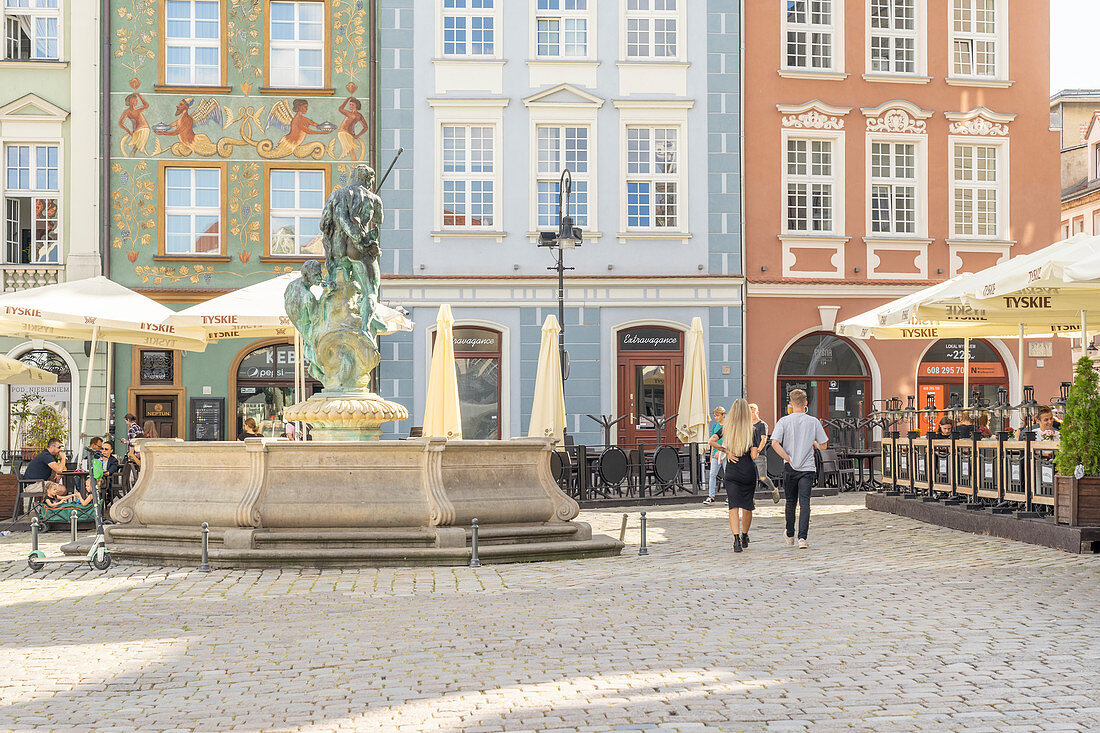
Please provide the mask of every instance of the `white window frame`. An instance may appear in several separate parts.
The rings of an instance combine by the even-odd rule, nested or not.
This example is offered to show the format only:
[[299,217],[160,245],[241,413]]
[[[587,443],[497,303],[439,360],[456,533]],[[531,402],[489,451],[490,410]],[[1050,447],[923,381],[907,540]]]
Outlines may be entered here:
[[[480,122],[442,122],[439,131],[440,147],[439,152],[441,163],[445,163],[442,146],[446,142],[448,129],[463,130],[463,151],[466,170],[459,172],[447,172],[442,164],[438,169],[441,193],[436,215],[439,221],[439,229],[446,231],[495,231],[499,229],[499,221],[502,193],[498,180],[500,171],[500,133],[498,125]],[[469,170],[470,166],[472,134],[475,129],[480,130],[489,129],[489,140],[493,143],[492,160],[492,170],[475,172]],[[472,225],[472,199],[474,182],[487,182],[492,184],[492,193],[491,224]],[[446,204],[446,186],[447,182],[462,182],[466,184],[463,195],[465,210],[463,216],[467,222],[463,224],[448,224],[445,220],[443,208]]]
[[[833,237],[842,236],[845,230],[844,213],[845,174],[844,165],[844,134],[840,133],[783,129],[782,133],[781,160],[782,232],[784,237]],[[815,230],[811,228],[804,230],[790,228],[788,193],[788,184],[800,182],[810,184],[815,182],[822,183],[827,182],[832,185],[832,226],[828,229]],[[830,142],[832,147],[832,174],[829,178],[809,175],[792,180],[788,170],[788,143],[793,140],[820,141]],[[808,216],[807,225],[811,225],[812,221]],[[808,157],[808,165],[813,160]]]
[[[217,20],[219,32],[216,39],[199,38],[195,36],[194,27],[196,22],[195,3],[201,0],[174,0],[190,3],[192,9],[191,18],[191,31],[188,38],[169,37],[167,28],[168,18],[164,19],[164,33],[162,42],[164,85],[169,86],[200,87],[206,86],[217,87],[222,85],[225,68],[225,61],[223,48],[225,36],[224,9],[221,1],[217,2],[218,9]],[[171,81],[168,77],[168,49],[174,47],[190,49],[190,79],[183,81]],[[212,82],[201,82],[196,80],[197,65],[195,61],[195,53],[197,48],[214,48],[218,55],[217,73],[219,77]]]
[[[622,213],[624,226],[623,231],[630,233],[642,233],[651,232],[660,233],[685,231],[684,215],[683,173],[684,145],[685,139],[683,126],[679,125],[658,123],[640,124],[635,123],[625,125],[623,143],[625,151],[623,189],[626,206]],[[631,226],[630,221],[630,185],[636,183],[650,183],[650,212],[649,217],[652,223],[648,226]],[[633,130],[646,131],[649,144],[648,172],[630,172],[630,135]],[[675,226],[657,226],[657,187],[663,184],[675,184]],[[667,131],[674,132],[675,144],[675,173],[658,173],[657,168],[657,140],[659,135],[667,137]]]
[[[0,0],[0,13],[3,17],[3,30],[4,38],[3,59],[9,61],[61,61],[64,47],[63,42],[64,20],[61,11],[62,0],[52,0],[53,6],[49,7],[50,0]],[[26,58],[10,55],[12,41],[8,34],[9,24],[19,18],[30,18],[31,55]],[[56,20],[56,56],[37,56],[38,35],[35,20],[38,18],[51,18]],[[15,3],[26,3],[27,7],[17,7]]]
[[[269,9],[276,4],[294,6],[294,27],[296,37],[301,35],[300,11],[303,5],[311,5],[321,7],[321,38],[317,40],[276,40],[272,31],[273,13],[269,12],[268,23],[268,61],[269,75],[268,82],[271,88],[290,88],[319,89],[325,87],[326,69],[325,44],[328,31],[326,4],[317,0],[274,0],[268,5]],[[290,51],[294,54],[295,68],[292,70],[296,77],[293,83],[275,79],[273,75],[275,71],[273,56],[274,51]],[[301,82],[300,71],[302,67],[301,51],[317,51],[322,59],[318,68],[321,76],[316,84],[306,84]]]
[[[926,0],[914,0],[914,30],[906,31],[894,29],[872,29],[872,2],[868,0],[865,4],[866,12],[865,73],[872,77],[911,78],[926,78],[927,70],[927,7]],[[904,37],[914,39],[914,71],[903,72],[894,70],[894,62],[892,57],[890,70],[877,70],[873,68],[873,39],[877,36],[884,36],[892,38]],[[889,0],[891,10],[891,18],[893,18],[893,0]]]
[[[628,62],[655,63],[681,62],[686,59],[686,48],[687,5],[690,0],[675,0],[675,10],[657,9],[654,4],[667,2],[667,0],[638,0],[642,2],[648,2],[648,9],[638,9],[630,7],[632,0],[620,0],[620,58]],[[654,22],[658,20],[665,21],[674,20],[676,25],[676,53],[672,55],[654,56],[656,30]],[[647,20],[646,37],[647,55],[630,54],[629,27],[631,20]],[[591,3],[599,0],[590,0]]]
[[[319,220],[321,216],[321,208],[315,209],[303,208],[301,204],[301,177],[303,173],[315,173],[321,176],[320,198],[323,204],[328,188],[328,169],[283,167],[272,167],[267,169],[268,211],[268,254],[273,257],[318,257],[323,253],[303,253],[301,246],[301,218],[315,218]],[[293,173],[296,205],[292,208],[277,208],[274,203],[272,179],[275,173]],[[293,253],[276,253],[273,246],[276,233],[275,218],[284,218],[293,219],[295,231],[295,244]]]
[[[3,221],[3,234],[4,248],[2,254],[4,263],[25,265],[40,264],[59,264],[63,262],[63,219],[64,205],[62,189],[64,182],[63,158],[64,150],[60,140],[9,140],[0,145],[0,176],[0,190],[2,194],[3,206],[0,217]],[[9,201],[16,199],[25,202],[30,208],[32,231],[32,258],[30,262],[20,262],[18,257],[13,255],[13,244],[17,251],[21,249],[21,242],[9,241]],[[47,239],[41,242],[34,240],[34,216],[35,202],[41,200],[45,201],[54,200],[56,209],[55,239],[52,246]],[[12,147],[29,147],[28,171],[30,187],[26,188],[8,188],[8,150]],[[57,189],[39,188],[37,184],[37,149],[41,147],[52,147],[57,149]],[[43,259],[43,248],[48,257]]]
[[[532,149],[533,163],[531,170],[535,171],[533,192],[532,231],[539,231],[557,228],[557,217],[551,222],[539,222],[539,184],[549,183],[556,187],[560,182],[562,169],[567,166],[565,151],[567,131],[574,128],[586,130],[586,169],[581,171],[570,169],[570,173],[573,183],[573,193],[570,200],[570,212],[574,219],[574,225],[587,231],[594,228],[593,223],[595,219],[593,203],[595,196],[594,186],[595,168],[593,156],[594,138],[592,124],[588,122],[573,123],[563,122],[538,122],[533,125]],[[559,154],[559,168],[555,171],[543,171],[541,167],[540,154],[541,130],[556,130],[561,143]],[[583,183],[586,190],[586,199],[584,219],[577,221],[577,189],[579,183]]]
[[[926,136],[915,134],[891,134],[887,135],[868,135],[866,142],[866,199],[868,203],[866,214],[865,231],[868,238],[887,240],[916,239],[923,239],[927,237],[928,227],[928,168]],[[905,144],[914,145],[914,169],[915,177],[911,182],[915,190],[914,211],[914,232],[898,232],[892,216],[890,231],[880,232],[874,230],[872,194],[875,185],[888,184],[892,186],[905,184],[906,181],[874,178],[873,173],[873,151],[875,143],[892,145]]]
[[[493,0],[493,8],[471,8],[471,3],[482,0],[459,0],[465,3],[466,8],[449,8],[444,6],[451,0],[436,0],[437,36],[437,54],[438,58],[474,60],[501,58],[501,5],[508,0]],[[472,19],[476,18],[487,17],[492,18],[493,28],[493,50],[489,54],[472,52]],[[466,38],[463,53],[447,53],[446,48],[446,19],[448,16],[466,18]]]
[[[598,0],[586,0],[586,6],[584,10],[569,9],[565,7],[568,0],[533,0],[531,58],[537,61],[567,61],[590,60],[594,57],[595,19],[594,6]],[[571,20],[583,20],[585,24],[585,48],[583,54],[566,54],[566,36],[565,23]],[[540,22],[558,21],[559,54],[540,54]],[[540,9],[540,5],[544,3],[559,2],[558,9]]]
[[[1009,25],[1008,0],[994,0],[995,30],[993,34],[977,34],[965,31],[956,32],[954,21],[955,0],[950,0],[947,10],[948,36],[948,74],[947,79],[949,83],[968,85],[981,85],[987,83],[994,86],[1007,86],[1008,62],[1008,29]],[[996,68],[994,75],[979,75],[972,73],[961,74],[955,72],[955,38],[975,40],[993,40],[995,44],[995,57]],[[971,71],[975,70],[974,49],[972,45],[971,50]],[[980,0],[960,0],[970,3],[972,8]]]
[[[947,156],[948,190],[949,241],[1007,242],[1010,225],[1009,186],[1010,165],[1008,139],[966,135],[968,136],[949,135]],[[997,191],[997,231],[991,236],[977,233],[977,221],[974,222],[975,233],[961,233],[956,229],[955,210],[955,174],[954,163],[956,145],[981,146],[996,148],[997,179],[996,186],[967,186],[971,188],[985,188]],[[975,214],[977,209],[975,202]]]
[[[163,247],[163,256],[169,257],[202,258],[222,256],[226,249],[226,234],[222,203],[225,192],[224,169],[220,167],[204,166],[171,165],[165,167],[165,181],[161,199],[164,223],[164,232],[160,235],[164,238]],[[219,189],[218,203],[214,207],[190,206],[171,207],[168,202],[168,192],[167,177],[170,170],[211,170],[216,172]],[[192,237],[190,252],[168,252],[168,220],[169,216],[189,216]],[[210,252],[195,252],[195,242],[199,236],[195,219],[200,216],[215,216],[218,220],[218,249]],[[192,201],[195,197],[195,179],[193,174],[191,183]]]
[[[843,74],[844,68],[844,0],[832,0],[831,24],[810,24],[810,0],[804,0],[807,4],[807,23],[789,23],[786,2],[777,3],[780,15],[780,68],[782,72],[813,75],[817,74],[828,75]],[[815,32],[827,32],[831,34],[831,46],[830,63],[828,67],[816,67],[812,65],[812,55],[811,34]],[[806,51],[807,66],[794,66],[789,64],[788,43],[788,33],[806,33],[807,46]]]

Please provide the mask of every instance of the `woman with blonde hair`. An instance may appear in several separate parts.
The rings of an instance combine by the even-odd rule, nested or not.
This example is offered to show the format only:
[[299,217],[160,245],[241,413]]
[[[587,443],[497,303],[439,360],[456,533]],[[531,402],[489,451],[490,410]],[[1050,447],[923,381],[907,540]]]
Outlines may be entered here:
[[731,529],[734,535],[734,552],[740,552],[749,542],[748,534],[754,509],[754,494],[759,477],[755,461],[759,454],[759,450],[754,439],[754,428],[749,403],[742,398],[735,401],[727,413],[726,420],[722,430],[722,451],[727,457],[724,476]]

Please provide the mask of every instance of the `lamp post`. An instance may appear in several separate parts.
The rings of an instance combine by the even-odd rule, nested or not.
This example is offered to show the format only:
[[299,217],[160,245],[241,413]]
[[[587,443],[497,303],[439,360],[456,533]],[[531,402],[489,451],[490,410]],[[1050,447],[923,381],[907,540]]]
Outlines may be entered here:
[[571,174],[568,169],[563,169],[559,184],[559,219],[557,231],[540,231],[539,236],[538,247],[547,247],[556,252],[556,264],[546,269],[556,270],[558,277],[558,317],[560,329],[559,334],[559,354],[562,372],[563,396],[565,389],[565,381],[568,371],[568,358],[565,346],[564,291],[564,272],[576,268],[563,266],[563,250],[576,248],[582,244],[582,232],[580,228],[573,226],[573,219],[569,213],[569,199],[572,183]]

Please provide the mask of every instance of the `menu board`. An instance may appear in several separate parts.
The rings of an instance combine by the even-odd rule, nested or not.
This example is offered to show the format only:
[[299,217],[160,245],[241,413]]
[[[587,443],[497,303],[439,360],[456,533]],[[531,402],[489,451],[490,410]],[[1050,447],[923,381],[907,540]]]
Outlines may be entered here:
[[220,441],[226,439],[224,432],[225,398],[199,397],[190,400],[190,427],[189,434],[191,440],[200,441]]

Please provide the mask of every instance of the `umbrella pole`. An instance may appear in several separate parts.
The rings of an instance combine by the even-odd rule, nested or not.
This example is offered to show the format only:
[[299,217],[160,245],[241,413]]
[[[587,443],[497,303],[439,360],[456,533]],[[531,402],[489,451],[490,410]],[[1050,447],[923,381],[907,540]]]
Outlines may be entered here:
[[91,345],[87,373],[87,380],[85,386],[80,427],[80,432],[78,438],[78,455],[77,459],[79,462],[79,453],[83,450],[89,404],[93,371],[98,342],[99,326],[94,326],[92,334]]
[[107,435],[110,429],[112,404],[111,405],[113,361],[112,356],[112,351],[110,342],[105,342],[106,346],[106,374],[105,397],[105,424],[104,435]]
[[1018,348],[1017,360],[1018,366],[1018,380],[1017,393],[1015,401],[1019,404],[1023,402],[1023,383],[1024,377],[1023,373],[1024,361],[1024,334],[1025,328],[1023,322],[1019,325]]
[[1082,356],[1086,355],[1088,338],[1087,325],[1087,310],[1082,310],[1080,314],[1081,322],[1081,348]]
[[963,401],[964,409],[969,409],[970,391],[969,387],[970,381],[970,337],[964,337],[964,371],[963,392],[964,390]]

